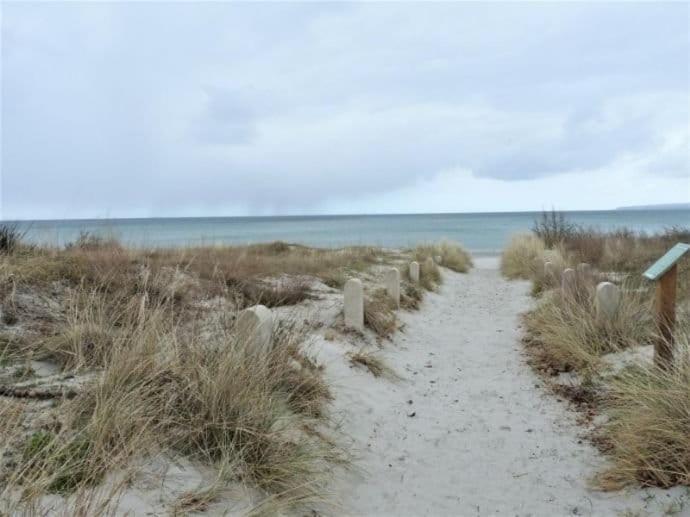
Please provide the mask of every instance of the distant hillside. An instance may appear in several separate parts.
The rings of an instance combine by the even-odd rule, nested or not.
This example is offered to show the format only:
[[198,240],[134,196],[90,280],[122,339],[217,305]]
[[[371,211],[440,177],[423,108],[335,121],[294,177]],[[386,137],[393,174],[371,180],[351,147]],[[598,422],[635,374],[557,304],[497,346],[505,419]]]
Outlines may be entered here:
[[619,207],[615,210],[690,210],[690,203],[673,203],[669,204],[665,204],[645,205],[633,206]]

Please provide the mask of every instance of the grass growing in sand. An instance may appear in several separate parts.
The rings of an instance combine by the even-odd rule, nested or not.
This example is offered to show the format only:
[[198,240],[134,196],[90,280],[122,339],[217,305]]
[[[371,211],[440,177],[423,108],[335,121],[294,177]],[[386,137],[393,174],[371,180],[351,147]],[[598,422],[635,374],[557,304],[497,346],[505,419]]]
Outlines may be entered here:
[[378,289],[369,296],[365,297],[364,302],[364,321],[365,325],[373,330],[379,337],[386,338],[391,336],[397,328],[397,321],[394,310],[393,304],[388,295],[385,289]]
[[[649,363],[633,362],[616,373],[609,370],[602,360],[603,355],[651,345],[659,337],[652,316],[653,287],[640,279],[641,272],[677,242],[690,242],[690,229],[673,228],[656,235],[639,234],[626,230],[605,232],[579,227],[554,213],[544,215],[535,225],[533,234],[516,236],[502,255],[502,271],[506,277],[532,279],[534,293],[541,295],[536,308],[525,316],[527,349],[532,357],[531,363],[541,371],[552,373],[575,370],[583,383],[576,389],[553,384],[557,390],[578,399],[586,397],[589,409],[606,413],[608,421],[597,433],[597,441],[604,446],[612,460],[610,467],[596,477],[598,485],[605,489],[617,489],[629,484],[661,486],[690,485],[690,325],[688,321],[690,314],[690,261],[682,261],[679,267],[678,312],[679,322],[676,329],[675,367],[667,371],[658,369]],[[597,321],[594,303],[594,291],[597,281],[612,280],[621,287],[621,305],[613,320],[606,322]],[[565,294],[560,287],[560,274],[565,267],[574,267],[585,260],[596,269],[592,276],[578,275],[576,289]],[[555,274],[549,279],[543,268],[545,259],[553,262]]]
[[596,281],[592,278],[583,278],[580,274],[574,291],[565,293],[559,288],[547,292],[536,308],[525,316],[525,324],[528,335],[528,343],[542,368],[558,372],[574,370],[584,371],[596,368],[601,357],[605,354],[616,352],[639,345],[646,345],[652,342],[654,328],[649,305],[640,293],[630,293],[623,296],[621,305],[612,321],[597,321],[594,299]]
[[428,257],[441,257],[441,265],[457,272],[466,273],[472,266],[472,261],[468,252],[464,250],[460,244],[450,241],[442,241],[435,244],[425,244],[419,245],[413,250],[415,258],[422,267]]
[[387,377],[394,380],[399,378],[396,374],[384,361],[376,352],[362,350],[349,354],[351,364],[366,368],[370,373],[376,377]]
[[[301,351],[308,337],[304,326],[282,320],[274,332],[272,352],[259,355],[237,336],[235,321],[237,310],[256,303],[277,306],[293,304],[312,297],[309,277],[338,285],[337,278],[362,271],[387,259],[387,251],[362,247],[325,251],[278,243],[242,247],[159,250],[130,250],[114,241],[85,236],[64,249],[41,248],[10,240],[0,259],[0,281],[4,317],[2,348],[3,365],[24,364],[29,359],[41,359],[59,367],[58,383],[15,391],[26,398],[1,400],[5,457],[0,477],[0,511],[42,513],[45,493],[73,494],[64,501],[65,511],[92,515],[109,511],[126,483],[103,485],[111,472],[123,471],[162,452],[207,463],[226,475],[225,481],[239,481],[258,488],[277,507],[322,499],[330,462],[342,459],[342,451],[322,435],[310,431],[325,416],[330,394],[319,367]],[[36,395],[54,400],[52,406],[41,405]],[[19,379],[4,376],[0,383],[10,385]]]
[[[275,326],[271,353],[258,354],[239,338],[234,324],[239,310],[258,303],[273,307],[297,304],[317,297],[312,288],[316,280],[339,289],[350,276],[371,277],[382,265],[406,266],[409,256],[372,247],[354,247],[330,250],[278,243],[235,247],[208,247],[173,249],[129,249],[114,240],[86,234],[63,249],[27,245],[10,229],[0,235],[0,309],[0,385],[7,396],[0,397],[0,431],[5,439],[0,449],[0,513],[45,514],[46,494],[58,494],[65,514],[98,515],[110,512],[140,467],[162,455],[173,461],[182,458],[207,465],[218,473],[215,482],[181,498],[176,504],[179,511],[206,507],[228,484],[238,483],[258,489],[257,511],[277,511],[323,500],[332,466],[347,454],[320,430],[328,420],[329,389],[321,368],[303,351],[309,339],[309,326],[283,317]],[[365,304],[366,324],[380,336],[388,336],[398,328],[392,305],[380,288],[371,290]],[[441,280],[437,266],[424,272],[421,286],[403,281],[402,307],[417,308],[425,288],[435,288]],[[360,353],[351,359],[384,376],[390,373],[375,355]],[[34,377],[32,363],[38,360],[54,368],[53,374]]]
[[[629,367],[621,372],[608,383],[609,393],[605,403],[610,420],[604,428],[611,448],[610,453],[613,459],[613,465],[599,476],[598,481],[605,489],[618,489],[632,483],[654,486],[669,487],[676,485],[690,486],[690,357],[684,357],[673,371],[663,372],[653,367]],[[687,341],[682,348],[689,350]]]

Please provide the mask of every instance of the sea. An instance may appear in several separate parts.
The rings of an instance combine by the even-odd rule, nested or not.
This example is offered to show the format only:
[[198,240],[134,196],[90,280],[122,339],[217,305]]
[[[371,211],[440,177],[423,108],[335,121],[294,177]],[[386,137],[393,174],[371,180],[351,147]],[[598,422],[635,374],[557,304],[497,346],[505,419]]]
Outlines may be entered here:
[[[393,214],[387,215],[333,215],[254,217],[221,217],[67,220],[4,221],[4,224],[16,224],[31,242],[56,246],[62,246],[77,239],[81,232],[116,238],[124,244],[136,247],[186,247],[202,245],[236,245],[274,241],[282,241],[320,247],[339,247],[349,245],[372,245],[386,247],[403,247],[446,239],[460,242],[475,255],[494,255],[499,253],[514,233],[529,232],[541,212],[493,213]],[[567,220],[580,225],[606,230],[628,228],[638,232],[652,233],[679,226],[690,228],[690,209],[667,210],[649,210],[576,211],[563,213]]]

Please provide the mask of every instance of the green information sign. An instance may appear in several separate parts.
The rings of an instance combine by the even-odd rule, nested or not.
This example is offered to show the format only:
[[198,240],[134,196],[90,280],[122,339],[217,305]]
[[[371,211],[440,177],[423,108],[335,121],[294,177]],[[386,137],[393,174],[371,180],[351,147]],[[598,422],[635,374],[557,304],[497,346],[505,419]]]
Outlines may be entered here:
[[655,281],[665,274],[672,266],[690,250],[690,244],[678,243],[646,270],[643,274],[644,277],[650,280]]

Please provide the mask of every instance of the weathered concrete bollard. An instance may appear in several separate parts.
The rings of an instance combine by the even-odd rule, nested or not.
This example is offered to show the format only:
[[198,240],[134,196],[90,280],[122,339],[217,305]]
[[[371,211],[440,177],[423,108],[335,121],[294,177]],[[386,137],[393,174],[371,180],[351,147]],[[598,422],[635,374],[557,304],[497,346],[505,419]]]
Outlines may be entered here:
[[547,260],[544,264],[544,274],[546,279],[549,284],[553,284],[556,283],[557,276],[556,272],[556,268],[554,264]]
[[418,262],[414,261],[412,261],[409,265],[409,275],[411,282],[415,283],[419,283],[420,277],[420,267]]
[[345,284],[344,289],[344,313],[345,327],[352,328],[362,331],[364,328],[364,303],[363,288],[361,280],[353,278],[348,280]]
[[592,276],[592,269],[590,265],[590,264],[583,262],[577,265],[577,272],[581,279],[588,280],[593,277]]
[[577,268],[577,272],[583,274],[587,274],[591,272],[591,265],[585,262],[583,262],[578,264]]
[[384,279],[386,290],[388,295],[392,300],[396,308],[399,308],[400,304],[400,274],[397,268],[390,268],[386,270]]
[[595,299],[596,318],[598,323],[605,323],[611,321],[615,316],[620,304],[621,296],[620,289],[614,284],[610,282],[602,282],[597,285]]
[[561,278],[561,286],[564,297],[575,293],[576,289],[577,277],[576,271],[572,268],[568,268],[563,271]]
[[439,265],[443,264],[442,263],[442,257],[441,255],[438,255],[434,256],[434,262]]
[[259,353],[266,354],[271,350],[272,344],[271,340],[272,336],[274,322],[271,310],[262,305],[256,305],[240,312],[236,321],[238,337],[248,345]]

